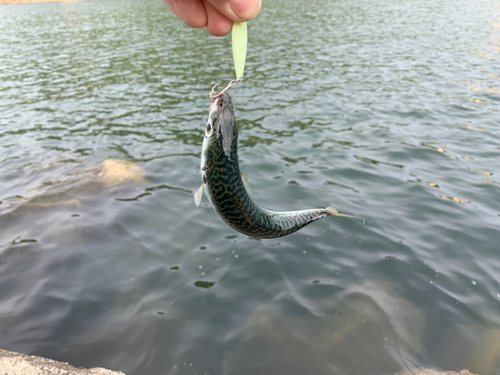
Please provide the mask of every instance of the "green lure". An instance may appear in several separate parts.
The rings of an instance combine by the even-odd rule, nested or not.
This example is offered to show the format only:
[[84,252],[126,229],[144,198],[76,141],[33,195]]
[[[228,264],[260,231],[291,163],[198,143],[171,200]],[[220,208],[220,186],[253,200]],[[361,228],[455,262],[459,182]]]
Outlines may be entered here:
[[202,148],[201,163],[201,170],[202,184],[195,195],[196,206],[200,205],[204,188],[215,210],[226,223],[234,229],[248,236],[262,238],[274,238],[284,236],[297,231],[312,222],[327,216],[337,216],[359,218],[358,216],[340,214],[333,207],[296,211],[278,212],[265,209],[256,204],[249,196],[240,172],[238,157],[238,131],[231,98],[226,91],[242,79],[229,82],[228,86],[218,94],[214,91],[214,87],[209,95],[210,103],[209,117]]
[[247,22],[234,22],[232,29],[232,39],[233,59],[235,68],[236,78],[237,79],[243,78],[244,67],[246,58],[247,44]]

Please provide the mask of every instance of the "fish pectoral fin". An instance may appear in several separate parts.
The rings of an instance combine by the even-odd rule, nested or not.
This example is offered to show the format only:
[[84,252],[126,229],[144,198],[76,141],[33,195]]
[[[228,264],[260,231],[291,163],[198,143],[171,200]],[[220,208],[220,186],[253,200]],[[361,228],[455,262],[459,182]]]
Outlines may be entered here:
[[195,204],[198,208],[201,203],[202,198],[203,194],[203,190],[204,184],[202,183],[200,187],[194,195],[194,198]]
[[360,219],[364,220],[364,217],[356,215],[342,214],[338,213],[338,210],[333,207],[329,206],[331,207],[327,207],[326,210],[329,211],[329,216],[333,216],[344,217],[349,218]]
[[248,193],[251,193],[251,189],[249,184],[248,181],[245,176],[241,173],[241,178],[244,186]]

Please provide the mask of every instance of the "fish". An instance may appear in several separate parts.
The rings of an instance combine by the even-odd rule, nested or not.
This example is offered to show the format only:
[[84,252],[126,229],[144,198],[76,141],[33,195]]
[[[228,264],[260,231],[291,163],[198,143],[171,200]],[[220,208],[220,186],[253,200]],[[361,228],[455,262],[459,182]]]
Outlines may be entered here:
[[227,91],[242,79],[230,81],[229,85],[219,93],[215,93],[216,84],[212,89],[209,95],[210,104],[208,121],[205,130],[201,155],[200,168],[202,183],[194,197],[196,206],[200,205],[204,191],[213,207],[225,223],[237,231],[251,237],[266,239],[282,237],[295,232],[315,221],[328,216],[336,216],[352,218],[362,218],[355,215],[340,214],[335,208],[314,209],[280,212],[265,209],[254,202],[248,193],[245,181],[240,171],[238,155],[238,128],[231,98]]

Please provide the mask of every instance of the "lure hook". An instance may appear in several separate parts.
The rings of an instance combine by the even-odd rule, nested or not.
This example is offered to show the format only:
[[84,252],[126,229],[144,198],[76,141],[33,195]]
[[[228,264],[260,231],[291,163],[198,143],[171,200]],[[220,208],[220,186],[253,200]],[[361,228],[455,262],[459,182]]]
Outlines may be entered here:
[[221,92],[217,93],[216,94],[215,89],[218,85],[219,84],[214,85],[209,95],[209,98],[211,102],[217,98],[221,96],[225,93],[237,83],[242,81],[243,79],[243,77],[241,77],[235,80],[231,80],[229,83]]

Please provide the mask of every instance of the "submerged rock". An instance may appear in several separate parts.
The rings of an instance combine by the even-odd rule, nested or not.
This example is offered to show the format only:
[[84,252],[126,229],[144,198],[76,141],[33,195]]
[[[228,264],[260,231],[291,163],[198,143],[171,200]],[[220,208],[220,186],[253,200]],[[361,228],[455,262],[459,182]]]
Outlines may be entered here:
[[[448,371],[423,367],[420,361],[425,355],[423,343],[426,327],[426,320],[420,308],[405,298],[387,283],[365,281],[357,285],[353,285],[309,306],[304,298],[302,307],[312,306],[309,311],[301,309],[293,313],[283,310],[280,306],[268,304],[257,307],[247,318],[244,324],[230,333],[228,339],[232,344],[223,361],[223,374],[256,375],[278,374],[297,375],[309,374],[320,375],[342,375],[361,374],[384,375],[477,375],[496,375],[497,372],[482,372],[467,366],[442,366],[447,369],[471,369],[458,371]],[[491,360],[499,357],[483,350],[478,358],[484,365],[482,369],[491,371]],[[498,346],[494,342],[500,342],[496,332],[489,332],[484,346],[489,345],[494,353],[498,353]],[[471,358],[472,348],[465,352],[460,352],[460,357]]]
[[[376,374],[393,374],[402,369],[410,369],[418,367],[416,358],[422,351],[422,339],[426,325],[424,315],[415,305],[405,299],[385,282],[364,282],[333,295],[316,305],[312,313],[289,314],[276,305],[266,305],[256,308],[248,317],[244,325],[231,333],[229,339],[237,344],[225,355],[223,374],[233,374],[243,368],[248,369],[243,374],[278,374],[299,375],[306,374],[325,375]],[[262,358],[258,364],[254,362],[255,357]]]
[[102,368],[94,368],[88,369],[80,368],[76,368],[68,364],[49,359],[6,351],[0,349],[0,374],[13,375],[124,375],[124,372],[117,372]]
[[478,325],[457,325],[450,328],[445,334],[441,344],[437,351],[438,363],[441,367],[450,368],[466,368],[483,375],[500,375],[500,329],[495,327],[488,327],[477,324]]
[[104,186],[109,188],[110,187],[116,186],[126,182],[133,183],[145,183],[145,174],[144,170],[132,162],[113,159],[108,159],[103,162],[101,167],[102,169],[101,175],[103,179]]
[[[2,201],[0,208],[10,211],[20,207],[43,208],[60,207],[65,206],[74,208],[78,208],[82,206],[81,200],[82,196],[87,196],[99,193],[100,191],[124,184],[142,184],[146,182],[145,177],[145,171],[133,162],[114,159],[108,159],[92,168],[81,171],[69,173],[59,180],[55,177],[56,181],[45,181],[38,187],[31,190],[27,196],[22,196],[18,195],[10,199],[8,198]],[[49,172],[42,170],[36,173],[44,174]]]

